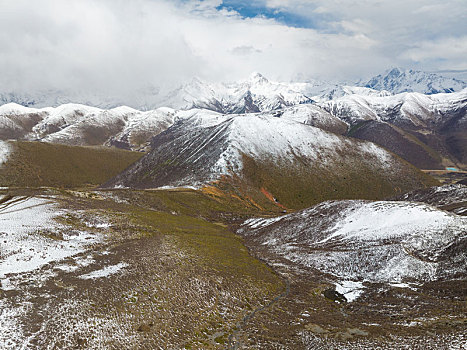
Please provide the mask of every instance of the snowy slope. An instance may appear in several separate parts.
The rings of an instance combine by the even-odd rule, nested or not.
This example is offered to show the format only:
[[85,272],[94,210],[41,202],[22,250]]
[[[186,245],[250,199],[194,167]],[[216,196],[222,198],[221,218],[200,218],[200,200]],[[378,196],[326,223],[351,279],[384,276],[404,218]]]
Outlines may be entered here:
[[0,166],[8,160],[8,157],[11,151],[11,147],[8,142],[2,141],[0,141]]
[[394,95],[392,93],[385,90],[377,90],[366,87],[353,86],[345,85],[337,85],[335,86],[327,87],[317,95],[313,95],[312,100],[319,102],[323,102],[340,98],[349,95],[355,95],[368,96],[381,97]]
[[467,104],[467,88],[458,92],[449,94],[445,93],[430,96],[418,93],[403,93],[395,95],[385,96],[381,96],[361,95],[357,94],[351,95],[346,95],[335,100],[319,103],[319,105],[333,115],[351,124],[366,120],[374,120],[390,122],[399,122],[406,123],[416,126],[425,126],[429,123],[438,123],[443,121],[443,116],[450,112],[461,110],[466,108]]
[[201,186],[226,176],[242,176],[244,169],[244,155],[261,164],[269,164],[273,167],[283,167],[292,173],[296,170],[297,174],[301,171],[310,175],[312,170],[317,173],[338,170],[342,175],[349,171],[370,171],[384,178],[403,182],[405,172],[408,168],[390,153],[372,143],[359,141],[338,136],[308,125],[285,118],[278,118],[266,114],[224,115],[202,111],[190,112],[192,116],[184,119],[180,118],[175,125],[152,139],[152,151],[122,174],[107,184],[111,187]]
[[343,121],[337,117],[332,115],[324,109],[315,104],[304,104],[283,109],[278,115],[282,118],[317,127],[323,130],[332,132],[338,134],[343,134],[347,131],[348,125]]
[[40,109],[30,108],[11,103],[0,107],[0,139],[15,139],[38,140],[48,142],[78,145],[98,145],[107,144],[130,149],[138,149],[144,146],[149,138],[169,127],[174,122],[174,111],[168,108],[160,108],[155,110],[144,112],[123,106],[109,110],[105,110],[94,107],[76,104],[65,104],[55,108],[51,107]]
[[438,186],[425,189],[421,189],[409,192],[403,195],[395,197],[394,200],[421,202],[429,204],[445,210],[451,211],[459,215],[467,215],[467,186],[460,184],[450,184],[448,185]]
[[405,92],[417,92],[425,94],[449,93],[459,91],[467,87],[465,82],[452,78],[448,78],[432,73],[428,73],[420,71],[406,70],[399,68],[394,68],[382,74],[374,77],[365,84],[366,87],[378,90],[386,90],[395,94]]
[[[85,247],[91,245],[102,238],[85,231],[70,230],[53,219],[66,213],[59,210],[53,201],[42,198],[24,198],[12,200],[0,205],[0,221],[2,245],[0,251],[0,277],[2,281],[2,288],[6,288],[5,284],[8,280],[7,275],[33,271],[51,262],[62,260],[83,251]],[[59,235],[55,239],[51,236],[52,232]]]
[[252,219],[247,221],[239,232],[276,255],[302,267],[315,269],[335,276],[341,279],[376,282],[427,281],[465,276],[467,260],[465,249],[467,242],[467,218],[439,210],[426,204],[403,202],[332,201],[322,203],[314,207],[295,213],[273,219]]
[[294,85],[269,81],[265,77],[258,73],[254,73],[248,80],[240,82],[230,83],[221,83],[215,84],[202,81],[196,78],[190,82],[171,92],[161,101],[161,105],[168,106],[177,109],[183,109],[202,108],[224,113],[238,113],[266,111],[280,109],[287,106],[313,102],[312,100],[299,90]]

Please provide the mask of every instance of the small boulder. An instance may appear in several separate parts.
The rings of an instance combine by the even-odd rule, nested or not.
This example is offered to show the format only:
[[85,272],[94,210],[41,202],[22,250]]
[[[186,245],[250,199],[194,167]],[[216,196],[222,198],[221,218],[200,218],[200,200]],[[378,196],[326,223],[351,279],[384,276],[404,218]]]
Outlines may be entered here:
[[138,332],[149,332],[151,328],[149,325],[145,324],[141,324],[137,329]]
[[347,302],[347,301],[346,297],[342,294],[333,289],[328,289],[323,292],[324,297],[328,299],[332,300],[336,302],[343,303]]

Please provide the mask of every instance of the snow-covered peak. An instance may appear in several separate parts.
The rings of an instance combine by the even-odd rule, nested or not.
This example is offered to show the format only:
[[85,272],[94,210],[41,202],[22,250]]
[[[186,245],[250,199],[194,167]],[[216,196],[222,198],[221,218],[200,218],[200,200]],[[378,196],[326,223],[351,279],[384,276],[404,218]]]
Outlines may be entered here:
[[449,111],[456,110],[461,110],[467,106],[467,88],[458,92],[452,93],[442,93],[430,95],[414,92],[407,92],[389,96],[374,94],[350,94],[331,100],[317,103],[323,108],[333,115],[351,124],[365,120],[372,120],[393,122],[397,120],[420,126],[429,121],[435,123],[441,121],[444,114]]
[[253,72],[250,76],[248,80],[251,84],[266,84],[270,81],[266,78],[261,74],[257,72]]
[[283,107],[312,102],[312,100],[293,84],[281,83],[270,81],[259,73],[253,73],[248,80],[239,82],[223,83],[212,83],[203,81],[197,78],[173,91],[168,94],[159,104],[177,109],[203,108],[223,113],[231,113],[260,112],[281,109]]
[[417,92],[425,94],[450,93],[464,89],[467,85],[465,82],[452,78],[447,78],[434,73],[428,73],[409,69],[405,70],[401,68],[392,68],[384,73],[374,77],[363,86],[378,90],[386,90],[393,93],[410,92]]
[[173,124],[175,116],[175,111],[169,108],[161,108],[145,112],[134,109],[126,106],[122,106],[108,110],[79,104],[64,104],[57,107],[48,107],[39,109],[26,107],[13,103],[0,106],[0,139],[6,140],[11,139],[39,140],[47,142],[80,145],[111,145],[131,149],[143,149],[151,137],[163,131]]
[[22,114],[33,113],[39,111],[38,109],[23,106],[19,104],[12,102],[10,103],[4,104],[0,106],[0,115],[18,115]]

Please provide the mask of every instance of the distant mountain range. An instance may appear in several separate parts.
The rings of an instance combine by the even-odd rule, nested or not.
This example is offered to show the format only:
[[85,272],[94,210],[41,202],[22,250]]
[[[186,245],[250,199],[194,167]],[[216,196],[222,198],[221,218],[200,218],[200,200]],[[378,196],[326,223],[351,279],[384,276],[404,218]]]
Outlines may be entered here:
[[[0,106],[0,140],[17,139],[36,140],[73,145],[105,145],[134,150],[148,149],[150,139],[170,127],[178,120],[186,119],[195,114],[200,119],[229,115],[233,117],[251,117],[258,113],[268,117],[277,117],[312,126],[334,133],[374,142],[390,150],[421,169],[442,169],[447,166],[463,167],[467,162],[467,88],[459,92],[428,95],[417,93],[405,93],[393,95],[361,87],[342,87],[343,96],[332,99],[312,102],[302,93],[292,93],[290,88],[282,84],[269,82],[257,74],[254,80],[243,86],[238,96],[252,96],[251,91],[257,92],[262,88],[262,99],[257,96],[246,105],[244,97],[227,104],[228,88],[224,87],[208,90],[210,98],[202,100],[193,97],[198,90],[192,89],[191,99],[177,100],[172,105],[191,109],[174,109],[166,107],[144,112],[127,107],[104,109],[82,105],[70,104],[39,109],[26,107],[12,103]],[[276,98],[280,90],[281,99]],[[225,112],[230,108],[231,113]]]
[[149,139],[167,128],[173,124],[175,111],[168,108],[161,108],[150,111],[143,112],[127,107],[119,107],[108,110],[77,104],[67,104],[56,107],[49,107],[40,109],[27,107],[11,103],[0,106],[0,140],[16,139],[21,140],[37,140],[45,142],[58,143],[70,145],[104,145],[133,150],[141,150],[145,148]]
[[[395,68],[360,85],[365,86],[329,85],[316,81],[301,83],[283,83],[270,81],[257,72],[245,81],[234,83],[209,83],[195,79],[159,99],[158,104],[165,107],[143,111],[124,106],[110,108],[101,108],[77,104],[66,104],[55,107],[37,108],[25,107],[20,104],[10,103],[0,106],[0,140],[16,139],[35,140],[72,145],[103,145],[135,150],[149,150],[151,139],[170,128],[172,137],[174,132],[190,134],[193,128],[193,119],[201,123],[212,120],[231,118],[233,122],[218,122],[228,128],[243,127],[257,118],[275,118],[315,127],[328,132],[372,142],[384,147],[421,169],[442,169],[449,167],[465,168],[467,163],[467,90],[463,82],[433,74]],[[269,136],[280,135],[280,126]],[[55,102],[63,101],[61,97],[55,95]],[[188,119],[190,123],[179,123]],[[199,127],[197,132],[204,133]],[[410,90],[424,92],[406,92]]]
[[19,93],[6,91],[0,93],[0,104],[13,103],[31,107],[56,107],[62,104],[77,103],[107,109],[114,108],[123,105],[127,105],[140,110],[149,110],[161,107],[170,107],[176,109],[186,109],[199,108],[208,109],[222,113],[236,114],[240,113],[259,112],[283,108],[288,106],[336,99],[346,95],[355,94],[373,96],[384,96],[405,92],[417,92],[425,94],[448,93],[459,91],[467,87],[466,83],[460,80],[445,77],[432,73],[394,68],[382,74],[378,75],[366,82],[359,82],[352,86],[321,81],[311,80],[304,82],[273,82],[258,73],[253,73],[247,80],[228,83],[212,83],[196,78],[167,94],[161,94],[157,88],[153,87],[136,91],[130,96],[123,97],[91,94],[82,91],[77,92],[53,90],[37,92]]
[[404,93],[391,96],[381,97],[359,95],[355,94],[320,103],[321,107],[335,117],[347,123],[349,127],[346,135],[374,142],[392,151],[413,164],[423,169],[442,169],[452,163],[467,164],[467,88],[459,92],[428,95],[417,93]]

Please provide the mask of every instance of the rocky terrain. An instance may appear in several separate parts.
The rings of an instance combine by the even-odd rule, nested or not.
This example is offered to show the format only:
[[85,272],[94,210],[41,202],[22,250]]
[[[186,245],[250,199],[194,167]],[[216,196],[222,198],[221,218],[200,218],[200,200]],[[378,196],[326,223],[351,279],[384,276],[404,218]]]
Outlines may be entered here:
[[462,184],[451,184],[442,186],[412,191],[399,196],[394,197],[393,199],[398,200],[418,202],[426,203],[441,209],[453,212],[460,215],[467,215],[467,186]]
[[203,200],[203,196],[193,193],[167,193],[171,197],[184,203],[178,207],[163,195],[142,194],[148,203],[161,208],[168,205],[170,209],[145,208],[116,193],[109,193],[47,190],[40,192],[30,190],[3,197],[0,209],[1,244],[0,257],[0,345],[1,349],[88,348],[223,348],[238,321],[250,310],[265,304],[283,289],[283,282],[267,267],[251,257],[238,239],[221,225],[196,217],[199,212],[184,206],[192,200]]
[[[467,339],[459,333],[465,328],[465,274],[467,262],[465,252],[467,223],[466,218],[439,210],[425,204],[387,201],[331,201],[281,217],[248,219],[237,231],[245,238],[247,246],[259,257],[275,268],[290,284],[290,295],[278,304],[273,313],[275,322],[279,321],[293,325],[294,330],[274,328],[274,320],[267,323],[253,322],[247,330],[258,335],[250,343],[252,348],[261,348],[255,340],[284,336],[290,348],[324,349],[328,346],[346,349],[401,349],[407,347],[433,349],[463,348]],[[248,341],[239,337],[238,342]]]

